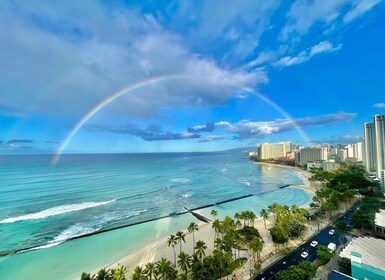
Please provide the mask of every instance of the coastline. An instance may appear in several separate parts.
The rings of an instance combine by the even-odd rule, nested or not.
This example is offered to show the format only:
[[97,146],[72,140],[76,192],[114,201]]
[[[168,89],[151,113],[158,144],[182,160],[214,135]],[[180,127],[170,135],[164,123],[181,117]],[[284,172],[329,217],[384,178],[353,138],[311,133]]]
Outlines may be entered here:
[[[107,268],[110,269],[122,265],[127,268],[127,278],[131,275],[136,266],[143,266],[149,262],[154,262],[163,258],[165,258],[173,262],[174,258],[174,254],[172,248],[167,246],[167,240],[168,236],[162,236],[151,240],[143,246],[134,251],[128,252],[126,256],[108,265]],[[264,243],[264,248],[261,254],[261,260],[268,260],[276,250],[276,246],[272,241],[270,236],[268,230],[274,222],[271,216],[266,222],[267,227],[265,230],[264,221],[260,216],[255,221],[255,225],[263,239]],[[254,164],[271,165],[278,168],[284,168],[289,169],[297,173],[305,184],[294,185],[290,185],[290,188],[299,189],[308,193],[310,197],[313,197],[316,191],[316,188],[310,184],[309,180],[311,173],[305,170],[300,169],[296,167],[286,166],[277,164],[261,163],[256,163]],[[214,248],[213,243],[215,235],[210,223],[207,223],[196,221],[199,229],[195,234],[195,241],[202,240],[206,243],[207,247],[206,252],[207,255],[211,254]],[[185,229],[181,230],[185,235],[186,242],[182,244],[182,250],[190,255],[193,253],[192,242],[193,242],[192,235]],[[249,275],[245,268],[250,264],[247,262],[244,267],[236,271],[237,279],[248,279]],[[176,256],[178,256],[180,250],[179,245],[175,246]],[[304,236],[310,236],[312,232],[310,227]],[[290,241],[288,246],[296,246],[296,241]],[[206,213],[198,212],[207,216],[209,209],[206,209]],[[97,270],[90,272],[95,274]],[[305,208],[309,209],[309,205]],[[259,216],[259,212],[255,214]]]
[[309,171],[301,169],[300,168],[286,165],[272,163],[260,162],[254,162],[254,164],[264,165],[268,165],[272,166],[291,170],[297,173],[301,178],[304,182],[306,184],[290,185],[290,187],[299,188],[307,191],[311,193],[312,196],[314,196],[317,189],[316,187],[312,185],[309,179],[312,175]]

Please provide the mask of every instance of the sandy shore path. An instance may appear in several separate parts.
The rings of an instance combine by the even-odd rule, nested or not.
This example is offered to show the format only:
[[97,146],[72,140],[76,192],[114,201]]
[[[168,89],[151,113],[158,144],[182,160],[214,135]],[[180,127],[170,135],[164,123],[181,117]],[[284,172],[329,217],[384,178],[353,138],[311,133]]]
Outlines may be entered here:
[[[149,262],[156,262],[162,258],[166,258],[172,262],[174,261],[174,254],[172,248],[168,247],[167,240],[168,237],[161,237],[152,241],[133,252],[131,252],[123,258],[110,265],[108,268],[116,267],[118,264],[123,265],[127,268],[127,279],[130,279],[130,276],[134,268],[139,265],[144,267],[145,264]],[[274,224],[273,218],[271,216],[266,222],[266,230],[264,220],[260,217],[255,220],[255,226],[259,231],[264,243],[264,248],[261,254],[262,260],[266,260],[272,257],[276,251],[276,247],[272,240],[268,231]],[[214,248],[214,241],[215,233],[210,223],[197,222],[199,230],[194,233],[195,241],[201,240],[205,242],[207,246],[206,255],[211,254]],[[299,188],[307,191],[313,196],[316,190],[309,182],[308,179],[312,174],[308,172],[295,167],[280,165],[273,165],[282,168],[290,169],[296,172],[302,177],[304,184],[300,185],[292,185],[289,187]],[[182,244],[182,251],[183,251],[191,255],[193,252],[193,235],[186,230],[181,230],[186,234],[185,238],[186,242]],[[236,279],[248,279],[249,275],[249,268],[250,264],[248,261],[243,268],[239,269],[236,273]],[[288,246],[294,246],[301,241],[290,241]],[[175,248],[176,256],[178,256],[180,249],[179,243]],[[307,232],[306,232],[304,237],[309,236],[313,233],[309,227]],[[256,163],[259,164],[269,164],[267,163]],[[259,216],[259,212],[255,214]],[[207,217],[211,219],[213,217]]]

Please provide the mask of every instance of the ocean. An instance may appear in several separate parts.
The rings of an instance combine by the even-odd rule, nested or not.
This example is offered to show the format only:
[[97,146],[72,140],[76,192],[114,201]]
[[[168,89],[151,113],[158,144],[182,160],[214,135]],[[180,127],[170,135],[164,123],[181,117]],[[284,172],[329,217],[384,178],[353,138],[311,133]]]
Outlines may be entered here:
[[[294,171],[276,166],[260,165],[248,160],[247,154],[236,151],[209,153],[112,154],[78,155],[64,155],[56,165],[51,165],[51,156],[42,155],[14,156],[0,156],[0,254],[6,255],[0,258],[0,279],[70,279],[79,278],[82,271],[89,271],[114,262],[139,246],[156,237],[165,236],[187,227],[190,222],[197,221],[191,214],[176,215],[186,211],[185,208],[199,208],[206,205],[250,194],[254,196],[243,199],[203,209],[204,214],[209,215],[210,209],[216,209],[221,219],[226,215],[233,215],[234,211],[253,210],[258,214],[261,209],[274,202],[290,205],[295,204],[307,206],[311,199],[308,192],[295,188],[279,188],[285,185],[303,184],[302,178]],[[137,224],[127,227],[65,242],[72,238],[131,224]],[[168,217],[150,222],[140,223],[159,217]],[[6,253],[20,251],[14,255]]]

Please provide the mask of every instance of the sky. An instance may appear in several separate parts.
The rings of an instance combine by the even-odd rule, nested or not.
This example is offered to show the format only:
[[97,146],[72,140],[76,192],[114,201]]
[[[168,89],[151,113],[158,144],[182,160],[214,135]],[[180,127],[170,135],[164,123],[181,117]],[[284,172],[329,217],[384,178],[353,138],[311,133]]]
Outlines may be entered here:
[[252,147],[265,142],[290,141],[298,145],[345,144],[361,141],[363,134],[363,123],[372,121],[374,114],[385,114],[385,3],[380,0],[315,0],[311,1],[243,0],[107,1],[11,1],[3,0],[0,6],[0,154],[165,152],[212,151],[243,147]]

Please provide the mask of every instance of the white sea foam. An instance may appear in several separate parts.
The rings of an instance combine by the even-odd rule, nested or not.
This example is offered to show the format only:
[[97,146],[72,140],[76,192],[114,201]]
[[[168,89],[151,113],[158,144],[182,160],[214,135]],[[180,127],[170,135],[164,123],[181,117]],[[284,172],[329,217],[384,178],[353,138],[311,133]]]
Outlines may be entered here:
[[87,202],[76,204],[71,204],[63,205],[51,208],[38,212],[20,216],[14,217],[9,218],[1,220],[0,223],[11,223],[19,221],[32,220],[43,219],[49,217],[67,213],[72,212],[78,211],[86,209],[100,206],[108,204],[113,202],[116,200],[109,200],[111,201],[97,202]]
[[86,234],[88,234],[96,231],[100,229],[101,228],[84,227],[79,224],[74,224],[76,225],[71,226],[63,231],[50,242],[51,244],[54,243],[60,243],[72,238]]
[[38,250],[52,247],[60,244],[61,243],[63,242],[57,242],[55,243],[50,243],[40,246],[39,246],[32,248],[20,251],[20,253],[36,250]]
[[172,182],[182,183],[186,183],[191,182],[191,180],[187,178],[174,178],[176,179],[171,179]]

